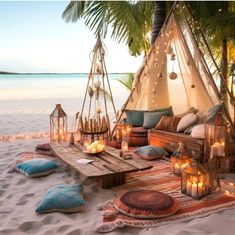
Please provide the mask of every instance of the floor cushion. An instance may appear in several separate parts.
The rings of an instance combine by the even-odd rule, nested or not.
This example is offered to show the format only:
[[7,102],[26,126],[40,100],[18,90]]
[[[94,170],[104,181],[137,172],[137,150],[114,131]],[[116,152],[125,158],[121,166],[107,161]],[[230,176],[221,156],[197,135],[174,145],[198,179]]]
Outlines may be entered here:
[[137,190],[133,191],[127,192],[118,197],[114,201],[114,206],[117,210],[126,215],[131,217],[138,218],[149,219],[166,217],[176,213],[179,208],[179,203],[173,198],[164,193],[152,190]]
[[170,154],[167,151],[160,147],[155,146],[151,145],[146,145],[148,146],[144,146],[139,148],[134,151],[137,155],[146,160],[152,160],[160,158],[164,156],[168,156]]
[[36,146],[35,151],[39,153],[44,155],[53,156],[53,152],[49,143],[44,143],[46,144],[39,144]]
[[43,198],[43,199],[40,204],[36,210],[37,213],[41,213],[60,212],[69,213],[78,212],[84,210],[85,202],[83,195],[83,189],[82,184],[78,184],[74,185],[60,185],[52,188],[47,191]]
[[197,115],[193,113],[190,113],[188,114],[183,117],[182,117],[177,126],[177,132],[182,132],[188,128],[189,127],[196,123],[196,122],[198,119]]
[[143,146],[148,144],[148,130],[142,127],[134,127],[132,128],[131,137],[131,144],[134,146]]
[[29,177],[39,177],[48,175],[52,173],[59,167],[58,164],[51,160],[43,159],[37,158],[39,159],[35,159],[27,160],[16,165],[16,170],[24,174]]

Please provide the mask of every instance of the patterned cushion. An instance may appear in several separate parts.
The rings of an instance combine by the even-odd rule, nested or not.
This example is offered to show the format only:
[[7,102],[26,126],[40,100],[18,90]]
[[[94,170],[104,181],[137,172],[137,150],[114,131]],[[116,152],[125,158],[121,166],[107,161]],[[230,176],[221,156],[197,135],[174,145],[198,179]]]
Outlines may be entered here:
[[194,113],[190,113],[186,115],[182,118],[181,119],[178,124],[177,127],[177,132],[181,132],[183,131],[197,122],[198,119],[197,115],[194,114]]
[[176,213],[179,208],[179,203],[173,198],[169,196],[164,193],[151,190],[138,190],[134,191],[127,192],[118,197],[114,201],[114,207],[122,213],[131,217],[138,218],[149,219],[156,218],[160,218],[172,215],[172,214]]
[[35,151],[39,153],[44,155],[53,156],[53,152],[49,143],[44,143],[46,144],[39,144],[36,146]]
[[148,144],[148,130],[143,128],[144,127],[134,127],[133,129],[132,127],[131,140],[131,144],[135,146],[143,146]]
[[176,117],[176,116],[171,117],[163,116],[155,128],[159,130],[169,131],[172,132],[176,132],[177,126],[179,122],[181,119],[180,117]]
[[33,160],[28,160],[23,162],[16,165],[16,170],[24,174],[29,177],[38,177],[47,175],[53,172],[59,167],[54,161],[43,159],[31,159]]
[[144,112],[144,120],[143,127],[147,129],[149,129],[153,128],[159,123],[160,119],[164,116],[170,116],[169,113],[169,111],[164,111],[160,112],[158,111],[156,112]]
[[139,148],[135,150],[135,153],[138,155],[142,158],[146,160],[151,160],[161,158],[163,156],[167,156],[169,155],[168,152],[163,149],[163,148],[151,145],[147,145],[149,146],[144,146]]
[[84,209],[85,201],[83,197],[83,188],[81,184],[77,184],[79,185],[63,185],[57,186],[48,190],[44,196],[44,197],[38,208],[36,210],[37,213],[39,213],[60,212],[69,213],[81,211]]

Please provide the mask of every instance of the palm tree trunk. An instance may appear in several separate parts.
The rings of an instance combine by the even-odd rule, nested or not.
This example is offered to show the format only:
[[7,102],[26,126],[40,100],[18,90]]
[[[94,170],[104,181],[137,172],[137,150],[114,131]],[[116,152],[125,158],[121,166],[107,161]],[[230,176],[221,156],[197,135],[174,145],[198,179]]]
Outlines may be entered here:
[[222,52],[221,65],[221,69],[222,75],[225,80],[226,85],[221,81],[220,88],[222,96],[224,101],[224,105],[228,108],[228,96],[226,88],[227,85],[228,88],[227,72],[228,74],[228,59],[227,55],[228,53],[227,48],[228,48],[227,38],[226,38],[222,40],[222,44],[221,48]]
[[154,8],[154,15],[153,24],[151,40],[151,45],[153,45],[161,29],[163,24],[164,24],[166,17],[166,1],[155,1]]

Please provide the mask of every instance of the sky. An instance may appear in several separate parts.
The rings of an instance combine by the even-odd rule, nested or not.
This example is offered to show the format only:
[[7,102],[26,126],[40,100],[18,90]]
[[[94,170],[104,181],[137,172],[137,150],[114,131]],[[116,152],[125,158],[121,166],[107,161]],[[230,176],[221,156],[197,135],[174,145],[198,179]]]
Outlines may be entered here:
[[[62,73],[85,72],[89,72],[91,64],[89,55],[93,48],[96,40],[93,34],[85,25],[83,19],[76,23],[65,23],[61,16],[63,11],[67,5],[69,1],[0,1],[0,71],[21,72],[53,72]],[[106,63],[108,72],[112,73],[117,72],[121,73],[126,72],[133,72],[137,71],[142,61],[142,56],[136,57],[129,56],[128,47],[124,44],[119,44],[108,37],[103,41],[106,48]]]

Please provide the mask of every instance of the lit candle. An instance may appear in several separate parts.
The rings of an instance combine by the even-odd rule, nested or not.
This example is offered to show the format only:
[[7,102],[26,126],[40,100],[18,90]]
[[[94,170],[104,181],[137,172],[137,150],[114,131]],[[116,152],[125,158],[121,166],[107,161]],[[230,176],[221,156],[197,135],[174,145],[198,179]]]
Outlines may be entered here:
[[122,151],[125,151],[123,152],[128,151],[128,142],[124,140],[123,139],[121,146]]
[[193,184],[189,181],[187,181],[186,188],[186,190],[187,194],[191,195],[192,185]]
[[185,163],[181,165],[181,173],[182,173],[184,169],[188,166],[189,163]]
[[176,163],[174,167],[174,173],[177,174],[181,174],[181,169],[178,163]]
[[202,182],[198,183],[198,184],[195,182],[193,182],[191,190],[191,194],[193,198],[194,197],[197,198],[202,196],[202,189],[203,185]]
[[97,153],[96,148],[92,148],[91,151],[92,153],[96,153],[96,151]]
[[91,152],[92,148],[90,145],[87,145],[87,152]]
[[225,152],[224,147],[225,145],[223,141],[222,143],[218,143],[217,148],[217,155],[220,156],[224,156]]

